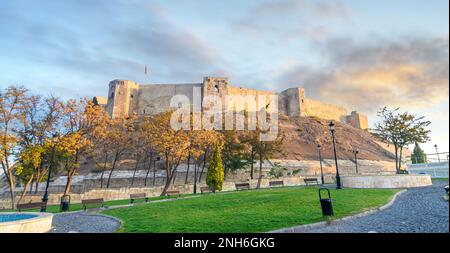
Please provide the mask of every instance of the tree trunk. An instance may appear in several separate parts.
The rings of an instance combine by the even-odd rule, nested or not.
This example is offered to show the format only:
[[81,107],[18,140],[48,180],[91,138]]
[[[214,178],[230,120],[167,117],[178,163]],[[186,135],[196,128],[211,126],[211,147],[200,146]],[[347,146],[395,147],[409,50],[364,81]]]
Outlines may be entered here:
[[252,148],[251,153],[252,151],[251,156],[251,165],[250,178],[253,179],[254,177],[254,164],[255,156]]
[[190,151],[188,156],[187,163],[187,168],[185,180],[185,184],[189,183],[188,182],[188,180],[190,165],[191,154]]
[[74,175],[76,170],[74,169],[72,169],[68,174],[68,176],[65,188],[64,195],[68,195],[70,191],[71,183],[72,185],[73,177]]
[[396,145],[394,145],[395,161],[396,173],[399,174],[398,159],[398,146]]
[[15,201],[14,184],[14,179],[11,171],[8,171],[9,175],[8,181],[9,185],[10,193],[11,202],[11,206],[12,210],[15,210]]
[[102,170],[100,181],[101,185],[101,187],[99,188],[103,188],[103,179],[105,170]]
[[166,157],[166,180],[164,188],[160,196],[165,196],[170,186],[173,174],[172,172],[171,174],[171,168],[169,160],[167,156]]
[[156,166],[156,162],[154,162],[153,167],[153,176],[152,185],[155,186],[156,182],[156,168],[157,170]]
[[27,190],[30,185],[32,185],[33,180],[34,176],[35,175],[31,175],[30,179],[29,179],[25,185],[22,193],[18,201],[18,203],[21,203],[22,199],[25,197]]
[[257,187],[255,188],[260,189],[262,178],[262,174],[263,158],[261,151],[259,154],[260,158],[259,174],[257,186]]
[[402,159],[403,147],[400,147],[399,156],[399,166],[398,164],[399,171],[401,171],[402,163]]
[[140,161],[140,157],[137,157],[136,160],[136,164],[134,169],[133,176],[131,182],[131,187],[133,187],[135,178],[135,175],[137,171]]
[[146,175],[144,181],[144,186],[147,186],[147,181],[149,173],[150,173],[151,167],[153,160],[153,153],[150,153],[150,157],[149,162],[147,169]]
[[198,184],[199,183],[201,183],[203,172],[204,174],[204,170],[206,166],[206,163],[207,151],[205,151],[203,165],[201,172],[199,176]]
[[116,154],[114,159],[112,167],[110,173],[108,177],[106,188],[109,188],[110,187],[110,183],[114,169],[115,169],[116,163],[118,159],[118,155]]

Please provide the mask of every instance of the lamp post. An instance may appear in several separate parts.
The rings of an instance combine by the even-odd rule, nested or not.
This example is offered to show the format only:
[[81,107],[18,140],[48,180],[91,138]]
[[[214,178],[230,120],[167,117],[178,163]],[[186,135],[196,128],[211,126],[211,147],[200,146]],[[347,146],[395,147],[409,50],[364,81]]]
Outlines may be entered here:
[[434,146],[436,151],[437,159],[438,157],[438,162],[440,162],[439,152],[438,151],[438,147],[436,143]]
[[317,146],[319,158],[320,163],[321,179],[322,184],[324,184],[323,166],[322,165],[321,150],[321,146],[319,143]]
[[[56,143],[55,139],[59,137],[59,135],[60,134],[57,133],[53,134],[53,140],[54,142],[52,148],[51,158],[48,170],[48,176],[46,182],[46,186],[44,195],[42,199],[42,202],[47,202],[48,200],[48,190],[50,182],[51,175],[53,168],[55,158],[56,148]],[[40,210],[42,212],[46,212],[46,206],[48,205],[43,205]]]
[[332,135],[332,139],[333,145],[334,154],[336,170],[336,181],[337,189],[342,189],[341,180],[339,173],[338,163],[337,158],[335,139],[335,125],[333,121],[332,120],[329,124],[329,129]]
[[359,149],[358,148],[354,148],[353,151],[354,156],[355,160],[356,174],[358,174],[358,167],[357,154],[359,153]]
[[155,157],[157,158],[153,160],[153,180],[152,185],[155,186],[156,180],[155,182],[156,178],[156,162],[160,161],[160,157],[158,156],[159,157]]
[[197,162],[194,166],[194,185],[193,194],[197,194]]

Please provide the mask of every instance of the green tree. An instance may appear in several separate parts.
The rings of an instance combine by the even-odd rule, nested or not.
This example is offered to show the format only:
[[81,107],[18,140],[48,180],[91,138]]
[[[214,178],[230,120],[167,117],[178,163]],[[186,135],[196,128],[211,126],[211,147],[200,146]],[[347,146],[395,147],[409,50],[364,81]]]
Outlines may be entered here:
[[228,130],[222,132],[224,141],[224,146],[222,150],[222,154],[224,169],[225,179],[230,172],[233,172],[241,169],[245,169],[249,164],[250,166],[250,161],[246,160],[245,151],[245,145],[241,141],[241,139],[235,130]]
[[424,143],[429,140],[430,130],[426,129],[432,123],[429,121],[425,121],[424,117],[420,117],[404,112],[403,113],[399,112],[400,108],[390,109],[384,106],[378,113],[378,115],[382,120],[376,124],[374,129],[371,130],[373,134],[381,140],[391,144],[394,146],[394,152],[396,163],[396,167],[397,173],[401,173],[402,158],[403,148],[416,142],[419,143]]
[[211,188],[213,192],[216,192],[216,190],[221,191],[223,186],[224,178],[224,169],[222,161],[221,152],[221,148],[219,144],[215,144],[211,159],[210,158],[206,180],[207,185]]
[[412,163],[415,164],[420,164],[425,163],[427,162],[427,158],[425,152],[422,150],[417,142],[415,142],[415,146],[413,152],[411,156]]

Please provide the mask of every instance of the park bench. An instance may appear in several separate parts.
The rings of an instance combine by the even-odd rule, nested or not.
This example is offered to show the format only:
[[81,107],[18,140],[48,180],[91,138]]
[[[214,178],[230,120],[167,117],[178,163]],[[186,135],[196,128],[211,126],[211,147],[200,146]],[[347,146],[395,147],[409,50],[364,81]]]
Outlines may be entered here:
[[178,196],[176,197],[180,196],[180,191],[176,190],[172,190],[174,191],[167,191],[166,194],[168,197],[173,196]]
[[310,184],[308,183],[312,183],[319,184],[318,179],[316,178],[304,178],[304,181],[307,186]]
[[139,193],[135,194],[130,194],[130,203],[133,204],[135,200],[142,199],[146,202],[150,201],[149,200],[149,198],[147,197],[145,193]]
[[212,189],[210,187],[206,186],[205,187],[201,187],[200,189],[202,194],[206,192],[212,192]]
[[16,206],[19,212],[21,212],[23,210],[34,209],[38,209],[44,208],[45,210],[47,206],[47,202],[36,202],[32,203],[29,203],[17,204],[17,206]]
[[239,184],[235,184],[235,187],[237,191],[242,190],[250,190],[250,184],[248,183],[237,183]]
[[282,181],[270,181],[269,184],[270,187],[280,186],[284,186],[284,182]]
[[82,204],[84,208],[84,210],[86,210],[88,205],[101,204],[101,207],[104,207],[104,202],[103,198],[99,198],[97,199],[88,199],[82,200]]

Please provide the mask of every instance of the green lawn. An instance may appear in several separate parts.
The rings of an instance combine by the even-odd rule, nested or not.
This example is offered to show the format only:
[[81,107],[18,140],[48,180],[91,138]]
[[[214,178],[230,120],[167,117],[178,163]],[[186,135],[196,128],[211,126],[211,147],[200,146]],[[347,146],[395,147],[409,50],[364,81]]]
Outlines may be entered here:
[[[322,221],[322,215],[316,187],[298,187],[294,188],[283,188],[212,194],[199,197],[168,202],[162,202],[117,209],[106,210],[102,213],[120,218],[124,223],[123,227],[117,232],[167,232],[171,233],[180,232],[225,232],[266,232],[278,229]],[[381,206],[389,201],[398,190],[384,189],[344,189],[340,190],[332,190],[332,195],[335,213],[335,219],[358,213],[373,208]]]
[[432,181],[447,181],[448,183],[449,179],[450,178],[432,178]]

